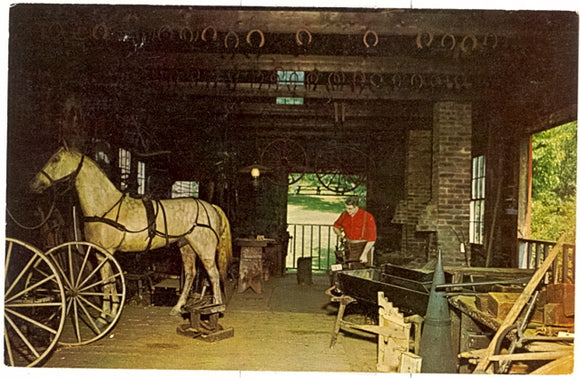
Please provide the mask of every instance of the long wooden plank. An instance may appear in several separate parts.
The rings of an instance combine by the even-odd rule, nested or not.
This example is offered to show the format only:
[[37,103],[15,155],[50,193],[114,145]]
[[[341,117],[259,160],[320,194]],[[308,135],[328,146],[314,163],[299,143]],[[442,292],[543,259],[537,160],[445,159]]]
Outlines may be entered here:
[[561,236],[556,244],[534,274],[514,304],[512,308],[505,318],[502,324],[497,331],[494,337],[491,341],[485,353],[478,363],[473,373],[486,373],[489,366],[500,336],[508,327],[514,324],[523,309],[530,299],[537,287],[555,259],[562,250],[566,234],[566,233]]

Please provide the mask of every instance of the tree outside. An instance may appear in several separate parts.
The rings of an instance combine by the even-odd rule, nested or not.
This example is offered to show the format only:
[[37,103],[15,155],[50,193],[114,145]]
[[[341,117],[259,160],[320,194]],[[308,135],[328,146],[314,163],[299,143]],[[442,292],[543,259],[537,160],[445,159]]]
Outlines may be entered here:
[[533,135],[532,208],[531,235],[532,239],[547,241],[556,241],[566,231],[573,231],[568,233],[570,241],[565,239],[564,243],[575,244],[576,206],[577,151],[577,120]]

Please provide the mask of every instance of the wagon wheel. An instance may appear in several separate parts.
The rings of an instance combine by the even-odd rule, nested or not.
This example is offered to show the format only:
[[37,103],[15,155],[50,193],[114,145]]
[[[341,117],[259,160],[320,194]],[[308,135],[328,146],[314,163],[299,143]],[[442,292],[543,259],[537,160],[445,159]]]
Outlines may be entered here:
[[366,181],[368,169],[368,156],[361,151],[355,148],[346,146],[334,149],[325,149],[318,152],[316,156],[315,165],[317,178],[324,187],[336,193],[343,194],[352,191]]
[[113,328],[121,314],[126,295],[125,279],[121,267],[109,252],[98,246],[87,242],[76,241],[62,244],[50,249],[46,254],[54,263],[63,279],[67,297],[66,314],[64,328],[59,344],[68,345],[84,345],[99,339]]
[[276,139],[267,145],[262,152],[261,157],[261,164],[267,167],[272,175],[266,176],[273,184],[281,186],[287,186],[298,182],[304,175],[307,164],[307,156],[303,147],[296,142],[290,139]]
[[41,251],[30,245],[18,240],[6,238],[4,302],[4,365],[33,367],[44,360],[56,345],[63,330],[66,311],[66,301],[64,285],[56,267]]

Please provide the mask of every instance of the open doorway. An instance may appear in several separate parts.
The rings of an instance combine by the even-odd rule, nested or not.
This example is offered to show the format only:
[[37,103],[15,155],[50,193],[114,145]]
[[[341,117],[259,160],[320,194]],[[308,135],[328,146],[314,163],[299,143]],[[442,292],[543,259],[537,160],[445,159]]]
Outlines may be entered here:
[[538,267],[558,240],[562,239],[563,245],[562,266],[566,267],[562,272],[562,278],[573,277],[573,264],[575,252],[576,224],[577,141],[577,120],[557,127],[533,134],[531,139],[530,176],[530,181],[528,185],[529,199],[526,223],[528,231],[523,239],[519,239],[519,252],[518,267],[534,269]]
[[[532,138],[532,200],[530,230],[532,240],[555,241],[567,230],[575,230],[576,210],[577,144],[577,120],[551,129],[534,134]],[[564,241],[571,244],[575,243],[573,235],[570,240]]]
[[338,243],[338,238],[332,230],[333,223],[344,210],[344,202],[347,196],[357,196],[360,200],[361,207],[366,208],[366,185],[362,184],[347,192],[336,192],[324,186],[315,174],[305,174],[300,180],[288,188],[287,217],[288,231],[290,235],[286,265],[287,271],[292,272],[296,270],[298,257],[312,257],[312,273],[324,273],[330,270],[332,265],[336,263],[336,258],[334,252]]

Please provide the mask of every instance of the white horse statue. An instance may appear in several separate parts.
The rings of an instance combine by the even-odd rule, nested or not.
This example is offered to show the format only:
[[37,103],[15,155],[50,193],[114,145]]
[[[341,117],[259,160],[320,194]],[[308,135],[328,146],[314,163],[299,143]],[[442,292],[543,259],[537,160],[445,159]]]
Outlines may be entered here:
[[[113,254],[117,251],[122,252],[136,252],[163,247],[173,242],[179,241],[185,274],[184,288],[177,303],[171,310],[171,315],[179,315],[188,298],[196,272],[196,255],[200,258],[208,274],[213,290],[213,299],[215,304],[223,304],[219,278],[225,279],[232,256],[232,242],[229,222],[222,209],[216,206],[195,198],[180,198],[155,201],[147,201],[133,198],[119,191],[95,162],[77,150],[61,147],[49,160],[31,182],[31,189],[38,193],[57,182],[69,179],[73,179],[84,218],[84,233],[86,241],[96,244]],[[105,271],[100,273],[106,278],[113,274]],[[116,309],[103,309],[104,313]]]

